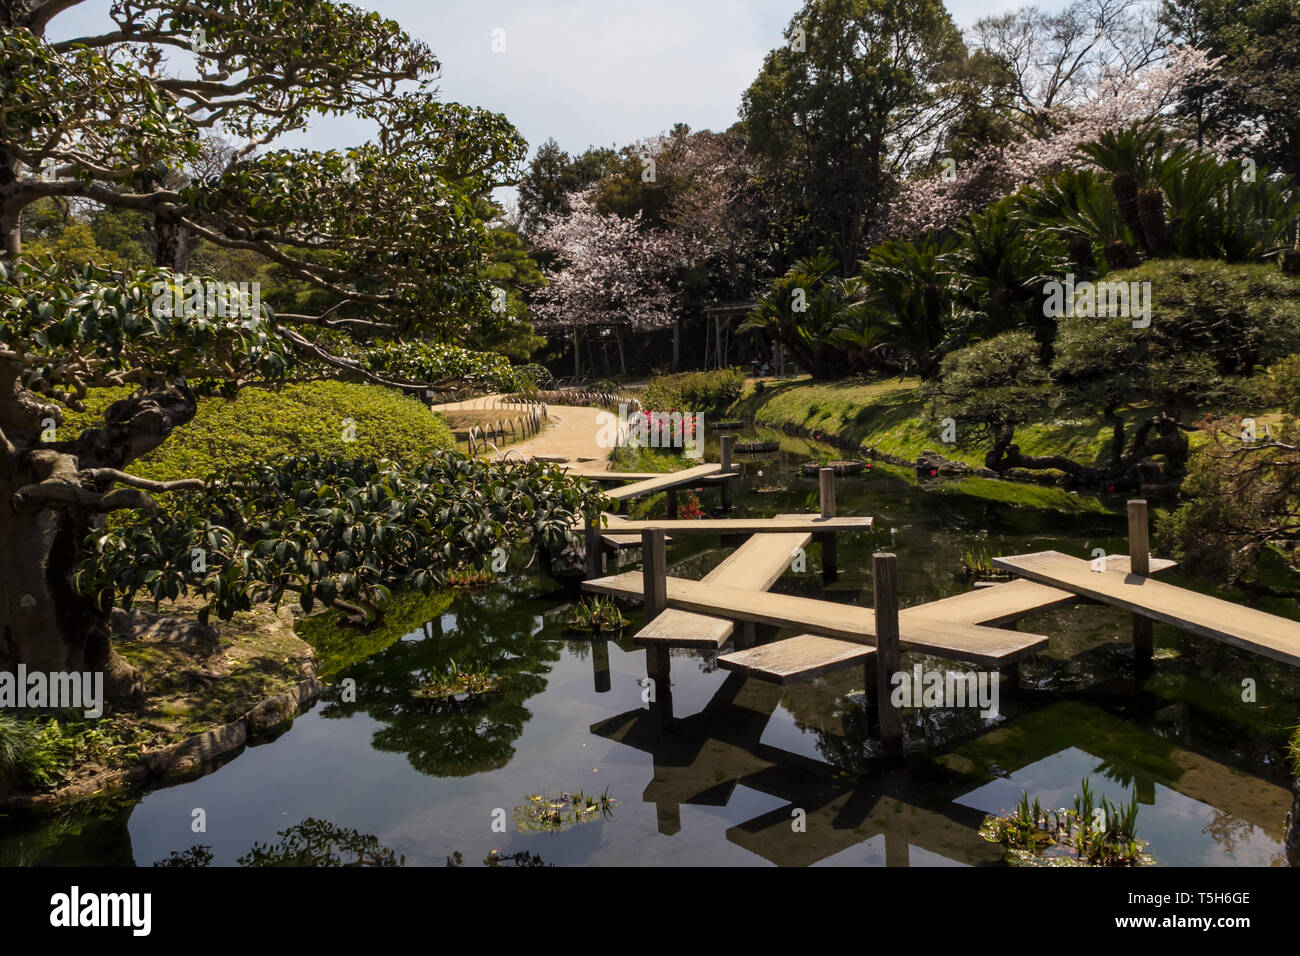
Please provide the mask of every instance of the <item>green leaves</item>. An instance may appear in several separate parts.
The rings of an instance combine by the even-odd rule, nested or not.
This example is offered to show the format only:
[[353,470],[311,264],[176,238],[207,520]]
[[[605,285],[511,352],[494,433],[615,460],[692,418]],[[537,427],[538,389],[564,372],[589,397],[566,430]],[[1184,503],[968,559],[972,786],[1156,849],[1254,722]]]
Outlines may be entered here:
[[26,346],[24,385],[43,391],[52,386],[118,384],[127,373],[142,372],[161,378],[206,370],[209,359],[220,355],[221,363],[211,362],[212,377],[236,378],[252,374],[271,379],[281,378],[294,359],[289,345],[260,318],[191,315],[171,309],[176,278],[164,270],[150,270],[119,277],[91,265],[68,270],[49,258],[0,262],[0,344]]
[[[126,607],[141,590],[160,601],[188,592],[204,596],[223,620],[261,598],[277,601],[286,593],[296,593],[305,612],[317,603],[358,605],[376,619],[395,585],[428,592],[443,582],[448,572],[462,565],[483,565],[495,548],[523,544],[562,547],[574,537],[574,524],[600,513],[603,499],[591,484],[569,480],[554,466],[533,462],[508,465],[471,459],[457,453],[439,453],[422,469],[409,472],[389,463],[290,457],[212,477],[207,492],[186,499],[152,521],[87,541],[92,555],[76,579],[84,594],[111,590]],[[195,570],[197,552],[202,552],[201,570]]]

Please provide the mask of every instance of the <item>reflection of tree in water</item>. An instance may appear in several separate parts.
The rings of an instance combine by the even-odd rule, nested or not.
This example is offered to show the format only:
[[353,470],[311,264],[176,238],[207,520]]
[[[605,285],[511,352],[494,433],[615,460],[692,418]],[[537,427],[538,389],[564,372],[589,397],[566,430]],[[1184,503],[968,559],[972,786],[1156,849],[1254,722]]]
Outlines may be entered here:
[[0,867],[36,866],[134,866],[131,838],[128,823],[136,801],[129,795],[115,794],[107,797],[60,806],[51,811],[31,816],[14,813],[0,830]]
[[[448,610],[455,618],[454,627],[444,630],[442,616],[426,624],[424,640],[403,640],[341,674],[356,681],[356,703],[344,703],[336,696],[320,710],[323,717],[344,717],[363,712],[386,726],[374,735],[373,746],[380,751],[406,753],[413,768],[432,776],[464,776],[505,766],[514,755],[513,743],[532,714],[523,704],[544,690],[551,663],[560,659],[560,645],[533,637],[537,627],[537,615],[506,588],[488,592],[459,596]],[[453,660],[462,671],[485,668],[499,681],[493,693],[465,700],[425,701],[413,695],[427,673],[447,671]]]
[[[236,859],[240,867],[395,867],[404,865],[405,859],[379,843],[375,836],[340,827],[327,821],[308,818],[301,823],[278,832],[279,843],[255,843],[249,852]],[[164,860],[155,863],[155,867],[207,867],[214,860],[210,845],[195,845],[183,851],[174,851]]]
[[[1203,827],[1203,831],[1228,853],[1235,853],[1239,844],[1248,841],[1255,833],[1258,827],[1243,818],[1211,806],[1211,820]],[[1270,860],[1270,865],[1285,865],[1285,852],[1279,852]]]

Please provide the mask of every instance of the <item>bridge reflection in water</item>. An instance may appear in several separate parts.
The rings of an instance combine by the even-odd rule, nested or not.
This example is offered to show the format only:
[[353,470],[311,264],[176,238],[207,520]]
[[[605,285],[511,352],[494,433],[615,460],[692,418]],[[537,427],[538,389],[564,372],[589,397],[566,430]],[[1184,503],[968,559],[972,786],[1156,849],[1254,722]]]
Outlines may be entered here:
[[[1018,793],[998,803],[1010,791],[983,792],[992,783],[1051,760],[1079,762],[1136,793],[1140,804],[1155,805],[1158,784],[1204,806],[1223,827],[1224,836],[1205,828],[1230,853],[1234,837],[1258,828],[1269,846],[1276,846],[1291,798],[1287,789],[1150,732],[1151,700],[1135,694],[1132,681],[1111,682],[1080,698],[1022,690],[1002,708],[1006,719],[990,725],[968,713],[930,711],[909,727],[909,736],[925,734],[928,745],[904,765],[881,759],[869,725],[871,709],[855,705],[856,697],[841,697],[839,720],[817,720],[817,749],[834,763],[762,742],[778,710],[800,691],[731,673],[699,713],[675,718],[670,693],[660,693],[652,704],[591,724],[591,733],[651,755],[654,772],[641,797],[656,806],[659,832],[670,837],[680,832],[682,806],[726,808],[744,787],[783,801],[783,805],[726,829],[727,840],[775,864],[805,867],[882,836],[885,865],[908,866],[913,848],[958,865],[995,866],[1006,862],[1001,848],[978,835],[987,813],[1011,808]],[[608,654],[603,641],[595,641],[593,659],[597,692],[609,688]],[[1134,713],[1113,716],[1104,705],[1134,705]],[[828,699],[825,687],[815,690],[819,701]]]

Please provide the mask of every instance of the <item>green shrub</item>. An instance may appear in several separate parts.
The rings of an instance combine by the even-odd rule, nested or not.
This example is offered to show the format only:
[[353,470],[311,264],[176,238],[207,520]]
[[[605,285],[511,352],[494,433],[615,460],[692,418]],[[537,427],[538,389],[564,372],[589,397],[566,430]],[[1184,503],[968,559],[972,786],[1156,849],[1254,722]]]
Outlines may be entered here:
[[[325,381],[291,385],[275,391],[247,388],[232,401],[220,398],[202,399],[195,419],[172,434],[163,445],[131,466],[130,472],[159,481],[197,477],[290,454],[372,459],[388,458],[410,469],[424,464],[435,450],[455,448],[455,439],[445,421],[415,399],[381,386]],[[69,413],[59,436],[67,438],[99,423],[110,404],[129,395],[129,389],[94,390],[87,398],[84,413]],[[355,422],[355,442],[344,442],[345,419]]]
[[6,714],[0,714],[0,778],[19,778],[25,775],[25,768],[37,746],[41,735],[39,725],[33,721],[25,720]]
[[86,741],[86,726],[82,723],[63,723],[55,719],[41,721],[0,714],[0,778],[7,778],[16,783],[48,789],[61,783],[79,756],[91,749],[89,744],[99,744],[106,736],[98,732],[93,741]]
[[681,410],[696,413],[715,413],[724,410],[741,397],[745,380],[744,374],[736,369],[717,370],[681,373],[657,378],[645,389],[641,397],[644,407],[657,411]]

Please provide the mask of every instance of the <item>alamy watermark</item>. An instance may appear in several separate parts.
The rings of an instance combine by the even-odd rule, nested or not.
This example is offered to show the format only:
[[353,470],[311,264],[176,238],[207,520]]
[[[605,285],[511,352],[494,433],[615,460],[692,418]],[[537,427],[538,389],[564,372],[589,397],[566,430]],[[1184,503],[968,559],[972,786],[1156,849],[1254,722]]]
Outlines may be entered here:
[[1043,307],[1044,316],[1117,317],[1130,318],[1134,328],[1145,328],[1151,325],[1151,282],[1082,281],[1076,282],[1074,273],[1066,274],[1064,282],[1053,280],[1044,284],[1044,291],[1047,297]]
[[57,928],[130,928],[134,937],[150,936],[152,897],[148,892],[97,893],[81,891],[79,886],[73,885],[67,893],[55,893],[51,898],[50,925]]
[[151,284],[152,314],[159,318],[233,318],[252,319],[261,317],[260,282],[226,282],[177,276],[174,281],[158,280]]
[[16,672],[0,671],[0,709],[26,709],[30,708],[82,710],[86,718],[97,718],[103,715],[103,672],[60,672],[28,671],[26,664],[18,663]]
[[980,717],[995,719],[998,715],[999,688],[994,673],[986,671],[955,672],[951,671],[925,670],[917,663],[911,672],[899,671],[892,674],[890,680],[892,686],[891,703],[895,708],[968,707],[980,707]]
[[597,443],[601,448],[614,448],[619,446],[659,448],[681,448],[687,458],[701,458],[704,453],[704,418],[703,413],[650,411],[629,411],[627,404],[620,404],[617,415],[607,411],[600,412],[597,417],[599,428]]

